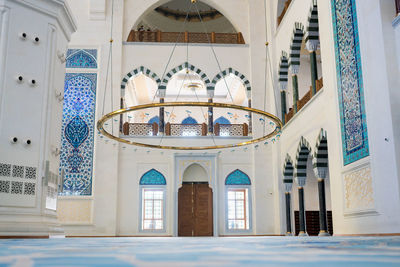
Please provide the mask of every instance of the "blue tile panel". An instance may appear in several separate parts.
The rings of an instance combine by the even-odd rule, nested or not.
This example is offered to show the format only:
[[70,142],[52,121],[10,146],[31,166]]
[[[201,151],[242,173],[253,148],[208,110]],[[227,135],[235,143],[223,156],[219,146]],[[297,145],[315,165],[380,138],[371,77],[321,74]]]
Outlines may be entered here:
[[95,69],[98,67],[97,62],[97,50],[95,49],[70,49],[67,51],[66,68],[84,68]]
[[338,90],[340,114],[343,157],[343,161],[344,165],[352,163],[369,155],[368,137],[366,119],[361,59],[356,9],[355,0],[332,0],[332,11],[336,58]]
[[144,174],[143,175],[140,180],[140,185],[166,185],[166,180],[164,176],[161,173],[154,169],[151,169],[151,170],[147,172]]
[[62,127],[62,142],[60,160],[60,172],[62,168],[65,173],[63,184],[63,194],[70,195],[92,195],[92,189],[93,157],[95,125],[95,110],[96,94],[97,74],[93,73],[67,73],[65,79],[63,116]]
[[225,181],[225,185],[251,185],[251,181],[248,175],[245,173],[237,169],[228,175]]

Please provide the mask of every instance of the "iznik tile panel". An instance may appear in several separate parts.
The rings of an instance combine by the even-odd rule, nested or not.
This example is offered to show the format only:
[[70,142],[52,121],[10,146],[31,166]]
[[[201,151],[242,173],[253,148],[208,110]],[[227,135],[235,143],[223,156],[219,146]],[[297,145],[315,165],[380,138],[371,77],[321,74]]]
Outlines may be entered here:
[[95,69],[98,67],[97,62],[97,50],[95,49],[70,49],[67,51],[66,68],[84,68]]
[[166,181],[165,177],[161,173],[154,169],[151,169],[151,170],[147,172],[141,177],[140,181],[140,185],[166,185]]
[[225,185],[251,185],[251,181],[247,174],[246,174],[240,170],[237,169],[228,175],[225,181]]
[[93,73],[67,73],[65,80],[65,86],[62,129],[62,148],[60,158],[60,173],[63,168],[65,172],[63,184],[63,194],[68,195],[92,195],[92,189],[93,157],[94,144],[95,122],[95,112],[96,94],[97,74]]
[[336,58],[337,76],[340,112],[342,143],[343,157],[344,165],[352,163],[369,155],[369,150],[365,108],[361,59],[359,41],[356,7],[355,0],[332,0],[332,11]]

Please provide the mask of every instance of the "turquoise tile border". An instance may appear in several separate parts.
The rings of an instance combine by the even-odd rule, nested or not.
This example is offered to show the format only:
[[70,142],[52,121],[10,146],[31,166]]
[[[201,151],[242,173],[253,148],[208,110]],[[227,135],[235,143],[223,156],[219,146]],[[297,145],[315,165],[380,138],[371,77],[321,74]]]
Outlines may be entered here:
[[340,114],[343,157],[343,164],[347,165],[368,156],[369,152],[368,137],[365,108],[361,58],[358,29],[356,6],[355,0],[332,0],[331,2],[335,45],[338,91]]

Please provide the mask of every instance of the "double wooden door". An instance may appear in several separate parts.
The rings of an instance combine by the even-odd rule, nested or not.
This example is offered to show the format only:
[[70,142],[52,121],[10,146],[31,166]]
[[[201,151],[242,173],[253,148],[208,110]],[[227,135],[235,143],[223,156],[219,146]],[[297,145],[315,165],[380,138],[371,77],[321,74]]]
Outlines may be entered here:
[[183,183],[183,184],[178,193],[178,236],[213,236],[213,201],[212,190],[207,183]]

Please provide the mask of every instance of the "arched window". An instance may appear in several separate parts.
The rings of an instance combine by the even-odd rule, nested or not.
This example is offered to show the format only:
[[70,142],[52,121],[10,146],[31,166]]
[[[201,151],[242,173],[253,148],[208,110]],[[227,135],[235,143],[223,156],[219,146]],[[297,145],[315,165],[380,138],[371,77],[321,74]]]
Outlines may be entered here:
[[190,117],[185,118],[182,122],[181,124],[196,124],[198,123],[194,118],[189,116]]
[[152,169],[142,175],[139,183],[140,185],[140,196],[141,202],[140,214],[141,218],[140,223],[140,231],[147,231],[156,232],[165,231],[165,211],[166,207],[165,203],[166,195],[166,180],[163,174],[154,169]]
[[251,231],[251,181],[248,175],[240,170],[237,169],[229,174],[225,180],[226,190],[226,230],[235,232],[242,231],[246,232]]

